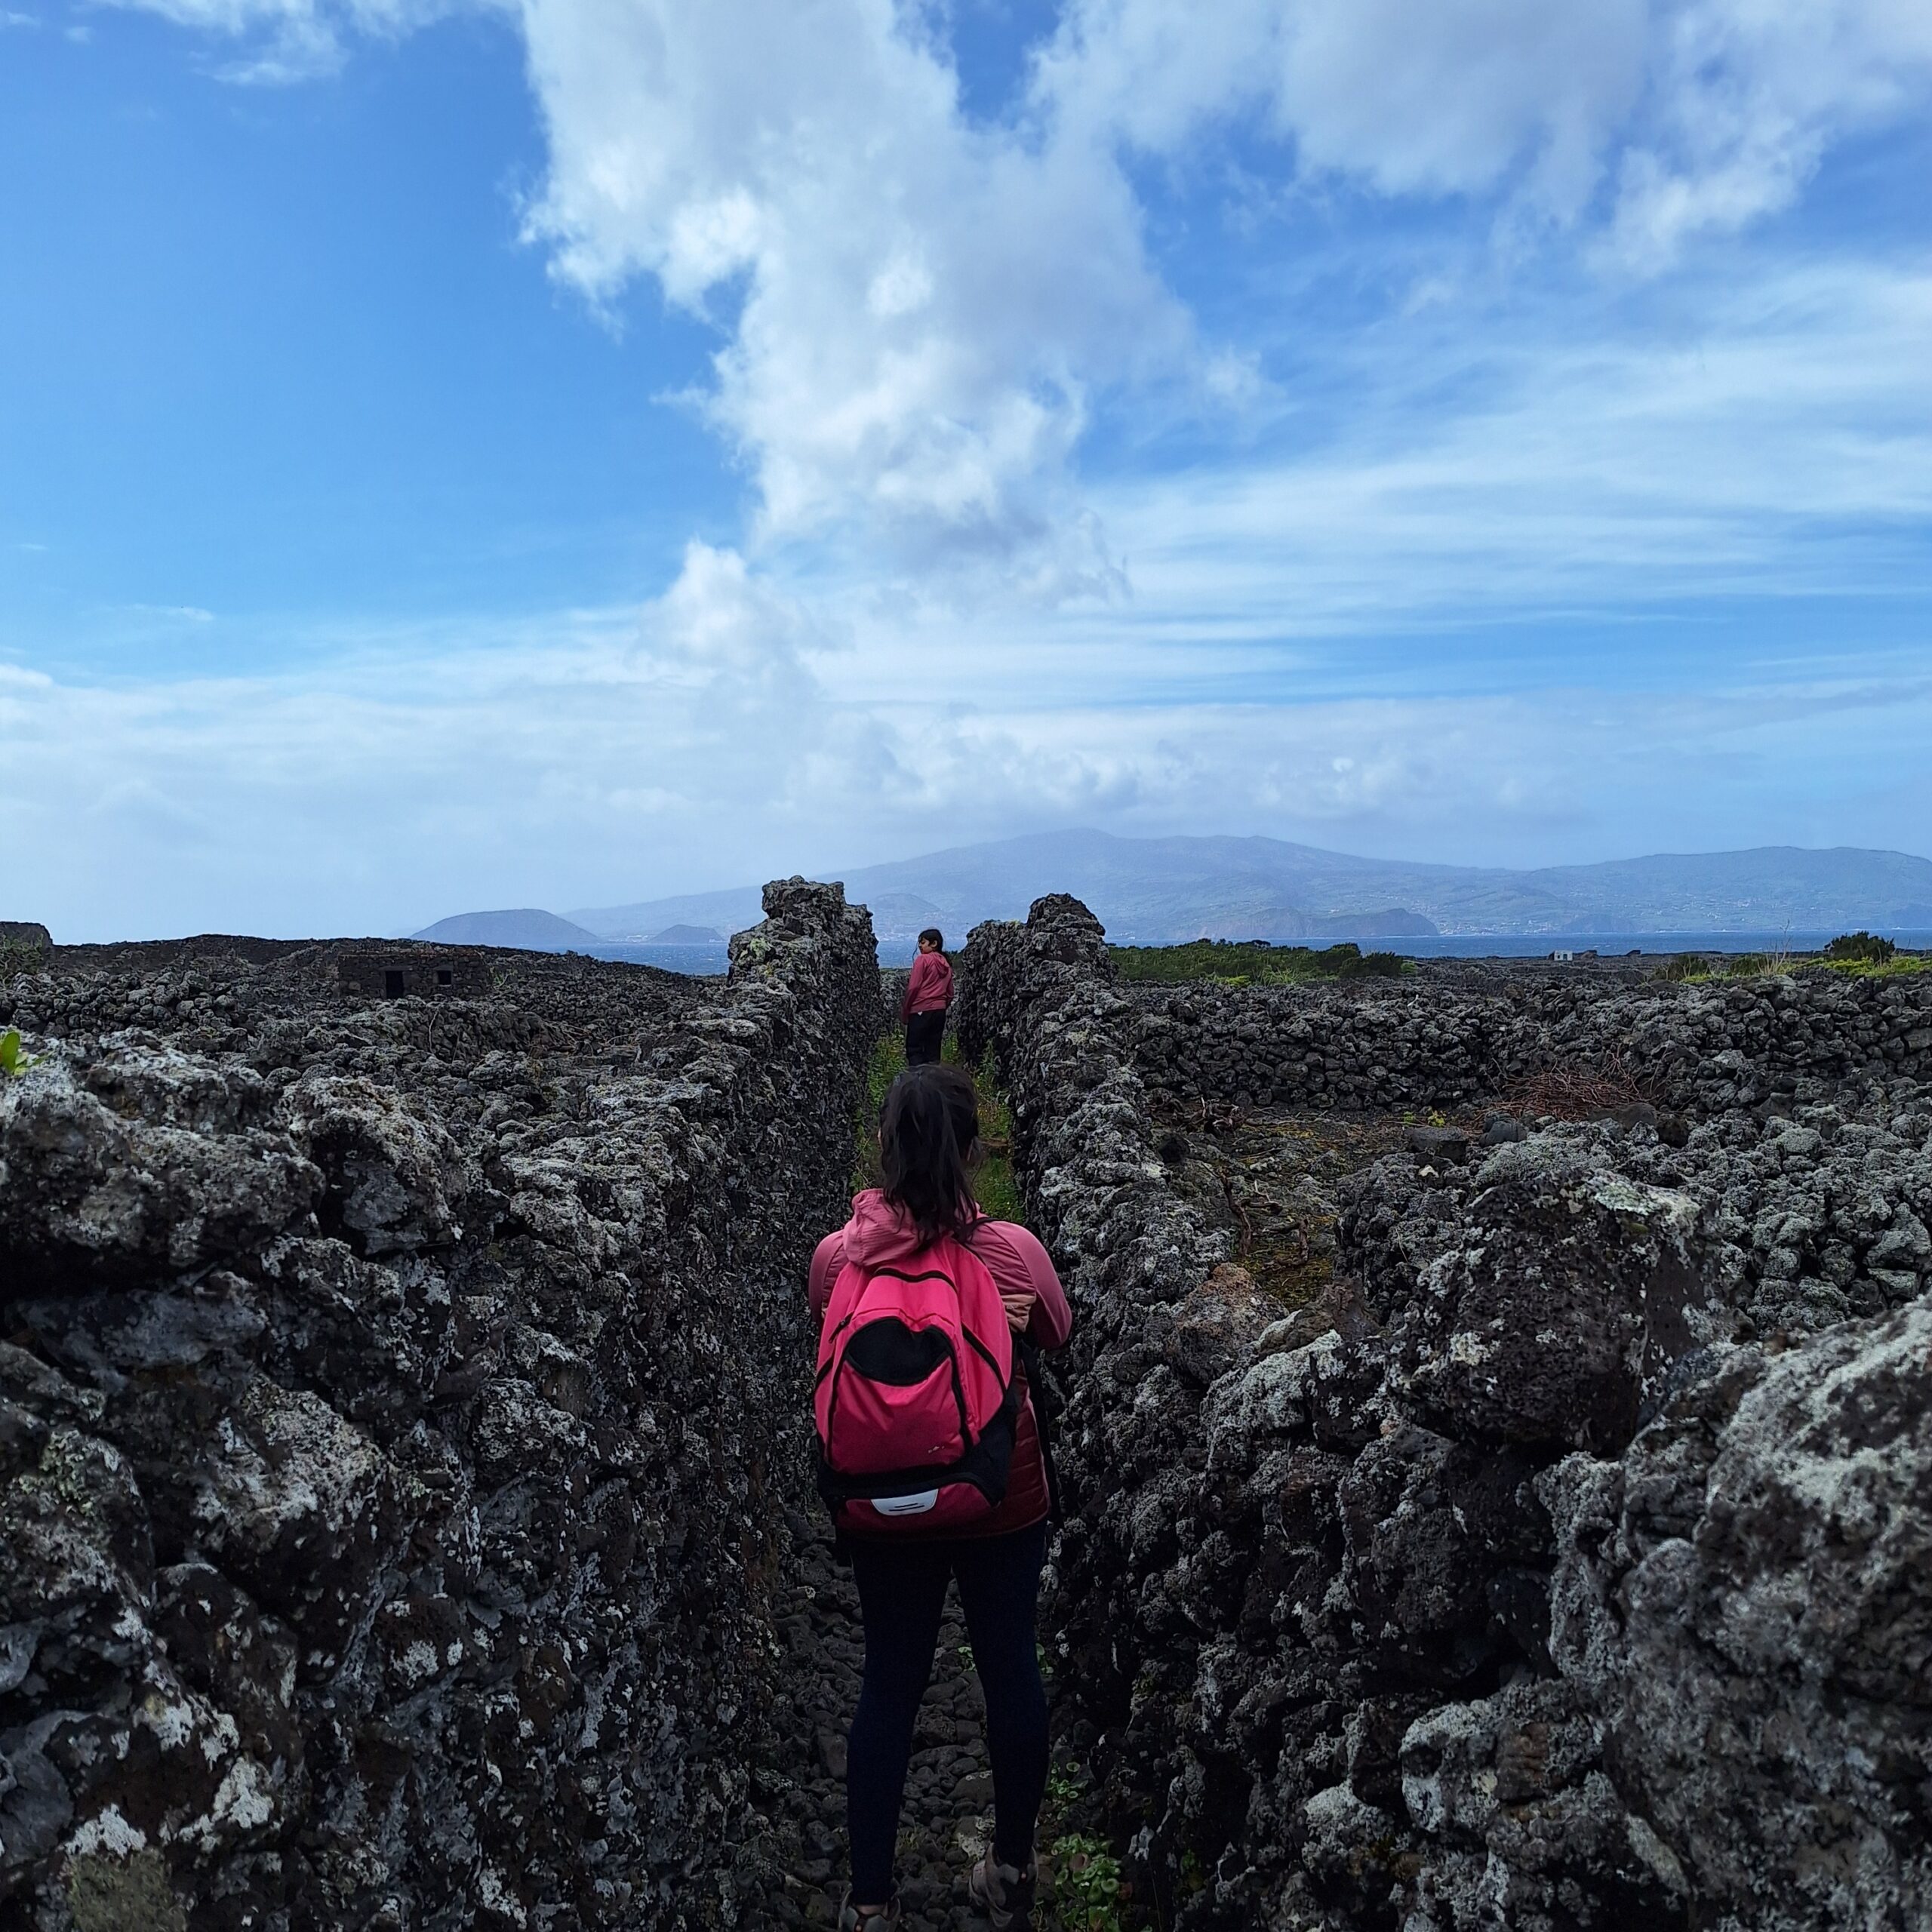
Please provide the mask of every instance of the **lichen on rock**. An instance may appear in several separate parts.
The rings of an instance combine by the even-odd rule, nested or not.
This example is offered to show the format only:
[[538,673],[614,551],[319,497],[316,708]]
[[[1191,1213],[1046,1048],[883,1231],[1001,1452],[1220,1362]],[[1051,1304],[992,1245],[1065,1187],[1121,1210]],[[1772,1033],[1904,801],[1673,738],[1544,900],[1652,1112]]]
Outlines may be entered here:
[[27,1032],[38,1061],[0,1097],[0,1922],[38,1931],[734,1924],[756,1914],[774,1877],[766,1785],[774,1654],[767,1633],[788,1500],[806,1477],[802,1272],[813,1238],[842,1214],[853,1106],[878,1020],[870,924],[833,887],[773,887],[765,921],[722,983],[577,960],[494,955],[478,996],[371,1000],[346,984],[330,947],[252,946],[247,956],[54,952],[0,985],[0,1014]]

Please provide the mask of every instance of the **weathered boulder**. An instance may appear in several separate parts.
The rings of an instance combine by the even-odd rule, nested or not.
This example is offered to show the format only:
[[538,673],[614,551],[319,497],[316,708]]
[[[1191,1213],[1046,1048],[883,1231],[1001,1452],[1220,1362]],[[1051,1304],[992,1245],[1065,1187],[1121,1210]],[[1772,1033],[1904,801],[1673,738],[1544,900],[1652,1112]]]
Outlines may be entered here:
[[201,1068],[176,1051],[136,1054],[123,1050],[104,1063],[96,1083],[54,1052],[43,1052],[22,1075],[0,1081],[0,1187],[8,1207],[0,1222],[0,1266],[12,1284],[45,1283],[66,1291],[89,1281],[130,1285],[220,1260],[266,1240],[304,1218],[319,1195],[321,1176],[285,1135],[248,1123],[260,1115],[262,1084],[249,1070]]
[[1559,1666],[1604,1718],[1623,1789],[1682,1860],[1706,1924],[1774,1932],[1848,1926],[1903,1929],[1932,1918],[1932,1302],[1923,1299],[1884,1320],[1834,1329],[1804,1348],[1768,1358],[1755,1349],[1724,1352],[1676,1394],[1619,1463],[1573,1458],[1544,1480],[1561,1552],[1553,1590],[1552,1648]]
[[318,1074],[307,1075],[286,1092],[281,1114],[293,1140],[327,1178],[318,1214],[326,1231],[341,1235],[361,1253],[375,1257],[448,1245],[461,1238],[461,1204],[478,1183],[446,1128],[394,1091],[368,1078]]
[[[1543,1140],[1497,1148],[1477,1171],[1450,1240],[1410,1275],[1414,1284],[1380,1284],[1381,1300],[1404,1300],[1401,1349],[1406,1396],[1423,1414],[1453,1432],[1491,1441],[1617,1449],[1634,1432],[1647,1389],[1676,1358],[1712,1336],[1722,1321],[1699,1269],[1696,1203],[1684,1195],[1634,1183],[1578,1152]],[[1355,1188],[1373,1191],[1378,1177],[1372,1171]],[[1420,1239],[1406,1250],[1412,1263],[1424,1245]]]
[[1509,1927],[1515,1932],[1620,1932],[1623,1928],[1688,1927],[1691,1890],[1678,1859],[1642,1817],[1629,1812],[1603,1767],[1603,1725],[1572,1684],[1524,1679],[1477,1703],[1443,1706],[1410,1727],[1400,1748],[1401,1798],[1424,1850],[1415,1872],[1405,1932],[1475,1932],[1475,1928]]

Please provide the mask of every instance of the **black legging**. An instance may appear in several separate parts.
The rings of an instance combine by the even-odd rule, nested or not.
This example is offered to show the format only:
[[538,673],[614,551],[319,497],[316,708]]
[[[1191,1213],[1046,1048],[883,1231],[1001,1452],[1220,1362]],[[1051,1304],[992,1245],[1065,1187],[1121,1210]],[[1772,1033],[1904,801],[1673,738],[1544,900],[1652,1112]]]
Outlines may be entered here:
[[1029,1864],[1048,1767],[1048,1709],[1035,1650],[1035,1607],[1048,1533],[1045,1523],[1001,1536],[940,1541],[852,1543],[853,1566],[862,1607],[866,1648],[862,1688],[848,1737],[847,1785],[854,1900],[864,1904],[882,1903],[892,1896],[894,1845],[916,1712],[930,1678],[948,1578],[955,1577],[984,1697],[995,1810],[995,1853],[1001,1863],[1023,1869]]
[[917,1013],[909,1016],[906,1026],[906,1056],[908,1066],[939,1063],[942,1058],[946,1014],[943,1011]]

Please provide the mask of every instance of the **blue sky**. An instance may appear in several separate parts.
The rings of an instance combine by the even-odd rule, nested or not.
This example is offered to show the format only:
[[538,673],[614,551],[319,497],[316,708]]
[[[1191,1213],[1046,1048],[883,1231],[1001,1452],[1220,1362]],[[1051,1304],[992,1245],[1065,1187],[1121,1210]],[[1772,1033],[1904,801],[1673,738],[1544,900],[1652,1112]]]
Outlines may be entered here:
[[45,918],[66,939],[195,930],[384,931],[477,905],[605,903],[1057,824],[1270,834],[1392,856],[1521,863],[1781,841],[1927,849],[1932,562],[1932,14],[1917,0],[1230,0],[1211,11],[1147,1],[528,0],[521,8],[407,0],[186,0],[88,7],[0,4],[0,914]]

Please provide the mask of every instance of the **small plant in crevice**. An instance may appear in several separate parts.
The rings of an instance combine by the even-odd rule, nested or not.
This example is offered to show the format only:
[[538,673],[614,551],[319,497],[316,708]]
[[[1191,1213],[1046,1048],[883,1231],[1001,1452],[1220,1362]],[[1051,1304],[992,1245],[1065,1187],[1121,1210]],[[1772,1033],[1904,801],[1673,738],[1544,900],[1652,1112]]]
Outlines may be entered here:
[[0,1076],[17,1077],[36,1063],[36,1057],[27,1054],[23,1050],[20,1033],[17,1028],[10,1028],[0,1035]]
[[1123,1908],[1131,1896],[1131,1888],[1124,1880],[1119,1858],[1103,1840],[1079,1833],[1058,1838],[1050,1846],[1052,1896],[1050,1913],[1035,1913],[1043,1927],[1055,1932],[1121,1932]]

